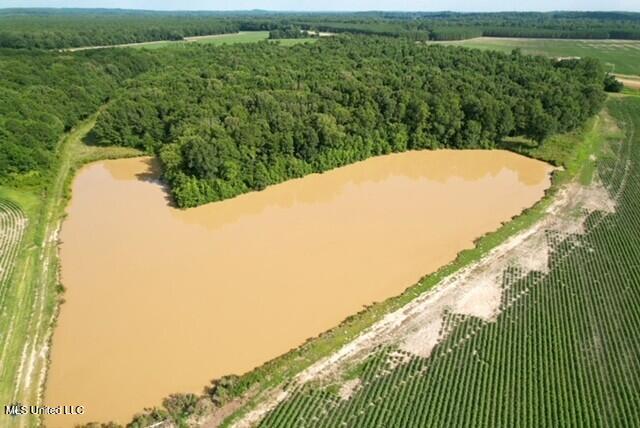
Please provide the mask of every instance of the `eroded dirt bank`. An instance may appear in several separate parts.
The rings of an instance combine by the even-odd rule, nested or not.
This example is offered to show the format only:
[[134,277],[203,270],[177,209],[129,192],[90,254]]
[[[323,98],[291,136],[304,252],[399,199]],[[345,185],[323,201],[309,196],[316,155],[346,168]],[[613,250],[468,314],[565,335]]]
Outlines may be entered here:
[[[407,353],[393,353],[389,355],[392,366],[407,363],[407,354],[428,357],[435,346],[447,337],[448,331],[443,325],[446,311],[455,314],[475,316],[491,323],[500,311],[513,304],[529,290],[525,289],[506,303],[502,301],[503,276],[509,267],[516,267],[519,275],[524,276],[533,271],[547,273],[549,260],[548,235],[552,233],[562,237],[584,233],[584,223],[588,215],[593,212],[613,213],[616,209],[616,195],[611,195],[597,179],[589,185],[574,183],[567,185],[559,192],[544,218],[533,226],[515,235],[494,249],[479,261],[442,280],[433,290],[420,296],[400,309],[389,314],[331,356],[319,361],[302,372],[289,383],[286,389],[276,389],[269,391],[256,407],[234,424],[235,428],[253,427],[271,410],[291,396],[298,388],[312,381],[328,384],[340,383],[339,395],[346,400],[359,386],[359,378],[341,381],[343,372],[368,356],[379,346],[396,346]],[[205,427],[214,428],[214,423],[207,423]]]

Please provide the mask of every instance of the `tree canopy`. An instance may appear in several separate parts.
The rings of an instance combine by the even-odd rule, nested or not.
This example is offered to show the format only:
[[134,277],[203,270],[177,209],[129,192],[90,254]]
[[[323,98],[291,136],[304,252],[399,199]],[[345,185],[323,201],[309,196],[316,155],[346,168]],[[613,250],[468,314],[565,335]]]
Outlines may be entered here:
[[53,160],[60,137],[82,119],[94,113],[124,80],[149,68],[153,62],[146,53],[121,50],[96,51],[71,54],[37,51],[4,50],[0,50],[0,91],[2,95],[0,99],[0,183],[12,175],[46,172]]
[[401,37],[417,40],[454,40],[482,36],[609,39],[640,39],[640,13],[612,12],[506,12],[492,13],[416,12],[374,12],[320,13],[248,11],[242,12],[169,12],[99,9],[0,9],[0,47],[57,49],[86,46],[112,45],[160,40],[180,40],[186,37],[257,30],[273,32],[275,38],[300,37],[292,29],[312,30]]
[[573,129],[598,110],[603,102],[603,72],[599,63],[591,59],[558,61],[537,57],[437,46],[426,46],[403,39],[349,36],[324,39],[315,44],[285,47],[264,43],[220,47],[200,46],[171,50],[156,59],[163,65],[127,83],[100,116],[93,132],[98,144],[115,144],[142,148],[158,154],[175,201],[182,208],[230,197],[311,172],[318,172],[380,154],[424,148],[489,148],[505,136],[522,135],[541,141],[552,134]]

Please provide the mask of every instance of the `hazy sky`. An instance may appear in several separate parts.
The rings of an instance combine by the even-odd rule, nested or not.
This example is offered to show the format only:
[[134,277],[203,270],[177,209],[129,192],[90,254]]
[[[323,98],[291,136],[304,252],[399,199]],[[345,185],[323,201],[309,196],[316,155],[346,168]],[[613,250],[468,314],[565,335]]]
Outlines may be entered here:
[[94,7],[169,10],[243,10],[247,9],[323,11],[381,10],[440,11],[444,10],[465,11],[495,11],[516,10],[539,11],[562,10],[617,10],[640,11],[640,0],[490,0],[325,0],[0,0],[0,8],[7,7]]

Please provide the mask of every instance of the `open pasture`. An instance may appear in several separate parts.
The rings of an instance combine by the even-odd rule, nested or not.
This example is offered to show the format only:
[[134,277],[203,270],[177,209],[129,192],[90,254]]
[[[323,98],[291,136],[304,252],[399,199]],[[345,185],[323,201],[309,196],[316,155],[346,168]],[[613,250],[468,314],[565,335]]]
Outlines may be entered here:
[[526,39],[482,37],[460,41],[440,42],[444,44],[491,50],[509,52],[515,49],[521,49],[524,54],[544,55],[551,57],[592,57],[601,60],[610,71],[617,74],[640,75],[640,41],[624,40],[571,40],[549,39]]
[[268,40],[269,42],[278,43],[284,46],[289,46],[301,43],[310,42],[315,42],[317,38],[281,39],[269,40],[269,31],[248,31],[236,33],[213,35],[208,36],[188,37],[182,41],[163,41],[143,43],[126,46],[128,47],[152,49],[181,46],[191,43],[206,44],[217,46],[230,44],[251,43],[255,43]]

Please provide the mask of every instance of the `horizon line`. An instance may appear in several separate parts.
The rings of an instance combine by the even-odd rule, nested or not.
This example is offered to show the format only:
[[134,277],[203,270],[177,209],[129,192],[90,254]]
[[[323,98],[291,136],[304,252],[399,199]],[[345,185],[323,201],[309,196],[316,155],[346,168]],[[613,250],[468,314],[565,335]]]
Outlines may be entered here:
[[447,13],[458,14],[488,14],[511,13],[542,13],[546,14],[559,13],[627,13],[640,14],[640,10],[612,9],[580,9],[524,10],[468,11],[454,10],[412,10],[378,9],[326,10],[266,9],[255,8],[249,9],[156,9],[134,8],[106,7],[71,7],[39,6],[12,6],[10,7],[0,7],[0,11],[15,10],[85,10],[90,11],[94,10],[111,11],[161,12],[172,13],[188,12],[193,13],[204,12],[241,13],[254,12],[279,13],[331,13],[335,14],[356,13],[418,13],[441,14]]

